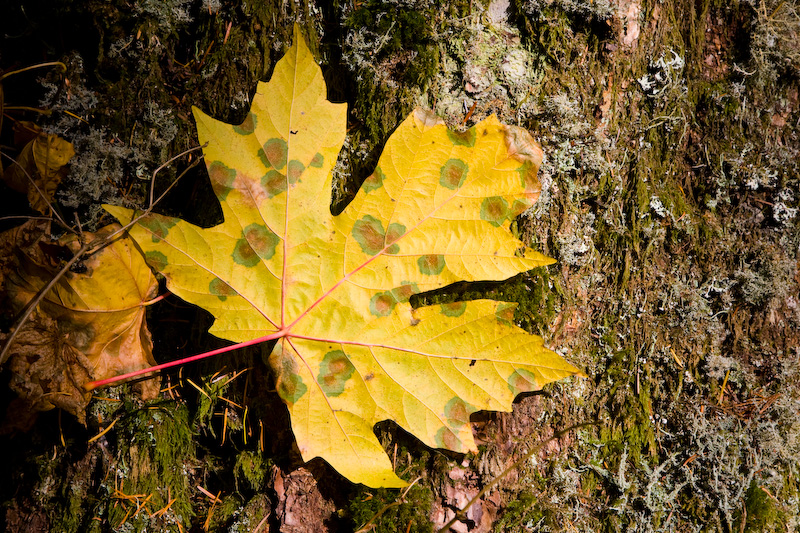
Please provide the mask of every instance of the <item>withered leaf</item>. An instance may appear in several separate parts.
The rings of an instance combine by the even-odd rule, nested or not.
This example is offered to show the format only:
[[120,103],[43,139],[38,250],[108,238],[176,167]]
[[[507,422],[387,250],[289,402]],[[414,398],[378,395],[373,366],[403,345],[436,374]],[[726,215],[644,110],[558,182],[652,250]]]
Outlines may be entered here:
[[[48,293],[18,334],[10,350],[11,387],[36,409],[42,410],[59,407],[72,413],[82,420],[90,395],[82,390],[85,383],[153,365],[152,341],[144,320],[144,304],[157,294],[157,281],[141,256],[128,240],[118,240],[83,261],[81,272],[67,272]],[[19,312],[53,277],[57,269],[46,261],[46,256],[32,247],[26,251],[17,250],[14,270],[7,275],[6,291],[13,308]],[[58,245],[76,250],[81,246],[74,235],[57,240]],[[158,391],[158,383],[146,382],[141,385],[144,397],[153,397]],[[84,234],[85,239],[103,238],[119,226],[108,226],[95,234]]]

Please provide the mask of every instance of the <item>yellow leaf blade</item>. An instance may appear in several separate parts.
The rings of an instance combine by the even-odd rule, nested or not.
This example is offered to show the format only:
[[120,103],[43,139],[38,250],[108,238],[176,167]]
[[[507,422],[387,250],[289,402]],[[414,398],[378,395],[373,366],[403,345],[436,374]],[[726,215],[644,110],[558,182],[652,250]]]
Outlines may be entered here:
[[501,125],[493,115],[464,133],[454,133],[419,110],[402,123],[386,144],[376,170],[365,182],[356,198],[336,220],[336,229],[347,236],[343,271],[351,273],[348,282],[360,287],[381,288],[412,284],[420,291],[435,289],[457,281],[500,280],[554,261],[530,249],[508,232],[511,221],[531,205],[538,196],[539,185],[535,175],[541,160],[541,152],[524,129]]
[[[515,305],[480,299],[412,310],[408,303],[398,304],[389,316],[374,319],[350,339],[332,340],[314,337],[314,329],[307,335],[299,329],[278,353],[285,354],[288,343],[294,365],[272,363],[280,384],[302,379],[278,391],[289,407],[293,420],[311,421],[310,428],[304,424],[293,425],[304,460],[318,457],[329,458],[354,445],[352,441],[359,435],[360,442],[374,438],[371,429],[377,422],[390,418],[428,445],[461,452],[476,451],[469,420],[471,414],[480,410],[510,411],[513,400],[518,394],[540,389],[545,384],[579,373],[577,369],[543,346],[542,338],[525,333],[511,322]],[[364,476],[349,479],[376,487],[386,475],[385,454],[369,455],[358,449],[359,465],[369,465]]]

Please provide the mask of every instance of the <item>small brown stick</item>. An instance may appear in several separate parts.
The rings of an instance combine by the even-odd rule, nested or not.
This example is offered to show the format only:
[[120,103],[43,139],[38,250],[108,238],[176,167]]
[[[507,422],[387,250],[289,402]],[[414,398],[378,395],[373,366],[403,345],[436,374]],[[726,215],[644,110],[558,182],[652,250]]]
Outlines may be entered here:
[[[205,522],[203,526],[204,531],[209,531],[210,526],[212,517],[217,503],[221,501],[219,498],[221,491],[215,496],[212,495],[213,499],[211,507],[209,510],[208,515]],[[207,491],[202,491],[205,492]]]
[[150,518],[159,517],[167,513],[175,501],[177,501],[177,498],[171,498],[171,491],[168,497],[168,503],[162,508],[150,514]]
[[101,431],[96,435],[88,440],[86,444],[91,443],[98,439],[104,435],[113,428],[116,423],[117,423],[119,419],[117,418],[112,421],[106,428]]
[[66,448],[66,446],[62,425],[62,414],[63,410],[59,409],[58,414],[58,421],[60,440],[63,447]]
[[466,124],[473,114],[475,110],[477,105],[477,101],[475,101],[470,108],[461,123],[461,126],[465,126]]
[[224,387],[229,383],[240,376],[241,375],[249,370],[250,370],[250,368],[246,368],[237,372],[231,377],[225,381],[221,386],[220,384],[220,388]]
[[101,396],[94,395],[96,396],[93,396],[93,399],[103,401],[117,402],[121,402],[123,400]]
[[226,402],[232,406],[238,409],[243,409],[242,405],[239,404],[223,396],[219,396],[218,399]]
[[226,439],[227,427],[229,409],[226,406],[223,416],[223,423],[222,434],[221,445],[224,445]]
[[12,75],[18,74],[30,70],[52,66],[58,66],[62,69],[62,73],[67,71],[67,67],[64,63],[59,61],[53,62],[47,62],[29,66],[17,70],[11,71],[6,72],[0,75],[0,81]]
[[686,466],[692,462],[699,457],[699,453],[694,453],[693,455],[686,459],[682,465],[680,466],[684,467]]
[[216,496],[212,493],[200,485],[197,485],[197,489],[202,493],[212,500],[212,503],[214,503],[218,500],[219,492]]
[[763,485],[759,485],[759,488],[764,492],[779,505],[781,504],[780,500],[779,500]]
[[724,379],[720,392],[717,402],[717,405],[721,405],[724,396],[725,390],[728,380],[730,373],[730,369],[728,369],[724,378]]
[[150,493],[139,505],[137,502],[137,508],[133,516],[134,517],[136,517],[143,509],[147,515],[147,511],[146,506],[147,504],[154,494],[155,493]]
[[209,45],[199,63],[199,66],[202,66],[204,64],[205,60],[215,43],[215,41],[212,41]]
[[199,392],[205,396],[211,401],[211,397],[199,386],[193,381],[187,377],[186,381]]
[[247,423],[248,408],[249,407],[245,406],[242,420],[242,424],[243,432],[242,430],[243,438],[243,442],[246,447],[247,444],[247,435],[252,431],[248,428]]
[[39,216],[39,217],[35,216],[21,215],[14,215],[10,216],[0,217],[0,221],[20,219],[29,220],[35,220],[52,221],[52,217]]

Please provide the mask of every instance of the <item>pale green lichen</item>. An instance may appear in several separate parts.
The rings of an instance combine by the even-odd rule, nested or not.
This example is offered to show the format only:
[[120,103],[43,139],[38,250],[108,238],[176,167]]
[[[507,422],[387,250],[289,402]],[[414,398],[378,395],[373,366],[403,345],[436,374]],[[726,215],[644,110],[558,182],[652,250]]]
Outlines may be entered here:
[[618,10],[616,3],[609,0],[530,0],[520,4],[525,13],[536,16],[545,10],[560,10],[570,14],[590,19],[607,20],[616,14]]

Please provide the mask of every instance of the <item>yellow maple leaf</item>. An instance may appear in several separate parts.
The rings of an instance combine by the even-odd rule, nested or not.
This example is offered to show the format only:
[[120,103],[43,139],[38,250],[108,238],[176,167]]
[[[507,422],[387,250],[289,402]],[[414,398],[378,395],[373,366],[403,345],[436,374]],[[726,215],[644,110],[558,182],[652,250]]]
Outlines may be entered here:
[[[579,372],[544,345],[542,339],[513,325],[514,304],[481,300],[412,309],[409,296],[463,280],[500,280],[554,261],[526,247],[508,231],[511,221],[539,197],[537,173],[543,154],[524,129],[502,125],[492,116],[464,133],[449,131],[434,115],[418,110],[408,117],[388,140],[375,172],[367,178],[353,202],[338,216],[330,215],[331,170],[345,138],[346,106],[327,102],[323,76],[296,27],[294,45],[277,64],[271,82],[259,84],[250,112],[242,125],[227,125],[194,109],[209,174],[224,214],[224,223],[206,230],[173,217],[148,215],[130,230],[150,264],[165,276],[171,292],[211,312],[216,317],[210,333],[237,343],[278,339],[268,360],[276,376],[277,390],[290,411],[293,431],[304,460],[322,457],[348,479],[374,487],[404,487],[372,430],[376,422],[391,419],[428,445],[461,452],[476,451],[468,418],[478,410],[510,410],[515,395]],[[105,208],[125,224],[136,214],[128,209],[109,206]]]

